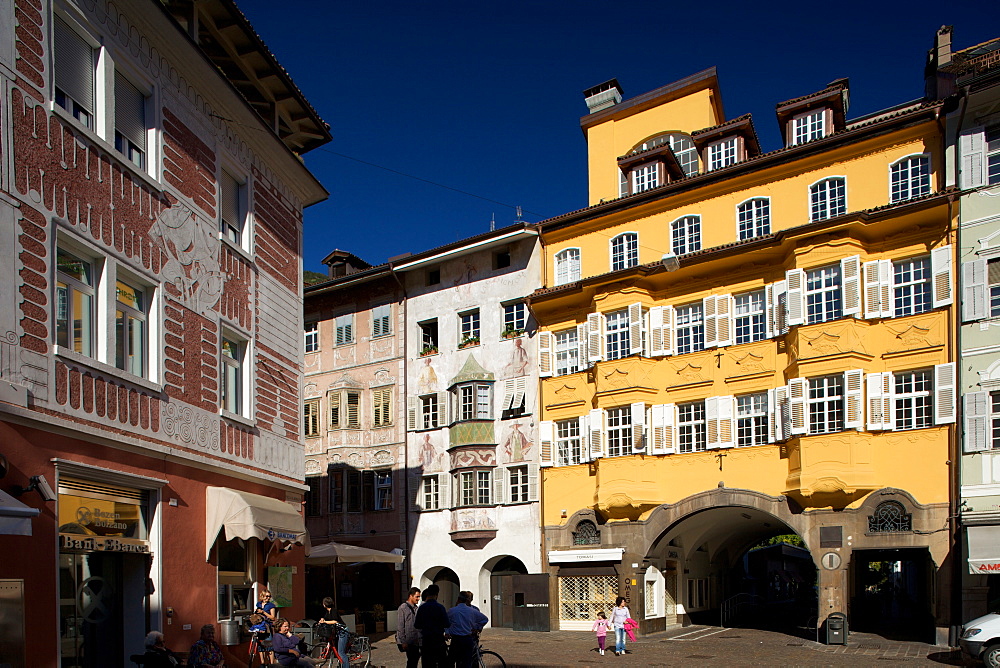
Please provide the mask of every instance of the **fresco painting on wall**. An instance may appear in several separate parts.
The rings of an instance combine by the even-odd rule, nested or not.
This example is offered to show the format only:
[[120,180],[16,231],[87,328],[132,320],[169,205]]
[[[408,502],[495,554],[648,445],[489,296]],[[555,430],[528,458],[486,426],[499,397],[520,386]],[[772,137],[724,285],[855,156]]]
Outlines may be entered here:
[[510,429],[501,447],[506,462],[511,463],[527,461],[531,459],[531,449],[533,444],[526,433],[522,432],[522,424],[515,422],[510,425]]

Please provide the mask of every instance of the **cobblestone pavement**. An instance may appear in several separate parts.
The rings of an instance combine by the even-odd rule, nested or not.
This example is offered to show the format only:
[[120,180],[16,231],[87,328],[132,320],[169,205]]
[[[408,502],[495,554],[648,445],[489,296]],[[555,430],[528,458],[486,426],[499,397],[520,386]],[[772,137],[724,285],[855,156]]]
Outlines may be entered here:
[[[482,638],[483,648],[499,652],[509,668],[527,666],[608,666],[751,666],[874,666],[881,668],[892,666],[922,666],[965,665],[958,654],[947,648],[920,643],[895,641],[868,634],[851,634],[847,646],[831,646],[776,632],[753,629],[725,629],[717,627],[693,626],[640,637],[635,643],[628,643],[628,654],[618,658],[610,649],[602,656],[598,654],[596,641],[593,633],[562,631],[548,633],[534,632],[516,632],[506,629],[485,629]],[[405,655],[400,654],[390,635],[373,643],[372,665],[390,668],[405,667]],[[608,638],[613,649],[613,635]]]

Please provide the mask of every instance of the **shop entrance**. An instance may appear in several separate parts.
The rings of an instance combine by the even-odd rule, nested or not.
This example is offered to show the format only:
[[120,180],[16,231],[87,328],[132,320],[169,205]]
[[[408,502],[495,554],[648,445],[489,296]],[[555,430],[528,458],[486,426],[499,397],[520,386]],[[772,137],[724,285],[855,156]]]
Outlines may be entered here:
[[852,595],[849,611],[849,622],[852,629],[874,633],[890,639],[928,641],[934,639],[934,620],[931,605],[931,594],[933,587],[933,563],[926,547],[882,550],[854,550],[849,567]]
[[514,575],[527,574],[527,569],[520,560],[512,556],[506,556],[499,559],[490,572],[490,586],[489,593],[491,626],[503,628],[514,628],[514,608],[515,604]]

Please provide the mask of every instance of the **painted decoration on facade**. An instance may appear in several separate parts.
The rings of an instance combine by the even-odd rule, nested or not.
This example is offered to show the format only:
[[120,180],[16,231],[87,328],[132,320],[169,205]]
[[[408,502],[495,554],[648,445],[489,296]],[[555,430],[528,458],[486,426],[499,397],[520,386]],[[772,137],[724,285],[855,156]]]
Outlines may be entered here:
[[161,211],[151,229],[151,234],[158,239],[159,246],[169,259],[163,265],[161,271],[162,277],[180,292],[180,300],[197,313],[206,317],[212,317],[213,309],[221,297],[226,278],[219,262],[219,243],[215,236],[215,231],[197,217],[190,208],[178,201],[169,208]]
[[417,380],[417,388],[419,394],[426,394],[435,391],[438,386],[438,376],[432,364],[432,360],[429,357],[424,359],[424,363],[419,372]]
[[384,466],[391,465],[394,461],[395,458],[391,452],[387,450],[381,450],[373,454],[371,461],[371,466]]
[[472,447],[451,451],[451,468],[453,469],[484,466],[494,466],[496,463],[496,456],[495,449],[491,446],[483,447]]
[[437,445],[433,442],[431,434],[424,432],[419,448],[420,462],[424,472],[441,470],[440,455]]
[[513,422],[509,428],[501,446],[501,453],[504,462],[510,463],[530,461],[534,455],[533,444],[529,436],[529,431],[520,422]]
[[452,512],[452,531],[496,530],[496,522],[492,514],[491,509],[481,508],[473,509],[457,509]]
[[509,377],[517,377],[529,374],[532,367],[530,361],[528,352],[523,343],[523,337],[513,339],[514,346],[511,353],[510,359],[505,368],[505,375]]

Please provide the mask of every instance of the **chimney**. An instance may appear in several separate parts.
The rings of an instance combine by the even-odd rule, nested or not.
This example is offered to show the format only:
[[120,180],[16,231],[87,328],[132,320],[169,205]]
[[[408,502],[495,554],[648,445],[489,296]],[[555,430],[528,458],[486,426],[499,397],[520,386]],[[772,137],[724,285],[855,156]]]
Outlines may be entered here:
[[843,109],[846,116],[849,108],[849,102],[850,98],[849,93],[849,78],[840,78],[830,82],[827,86],[827,88],[833,88],[837,87],[841,88],[842,93]]
[[954,93],[954,74],[950,72],[942,72],[941,69],[952,62],[952,52],[951,47],[953,26],[943,26],[937,30],[933,47],[929,50],[925,67],[925,97],[930,100],[942,99]]
[[583,92],[584,97],[590,113],[594,113],[611,107],[621,102],[622,98],[622,89],[617,79],[612,79],[596,86],[588,89]]

